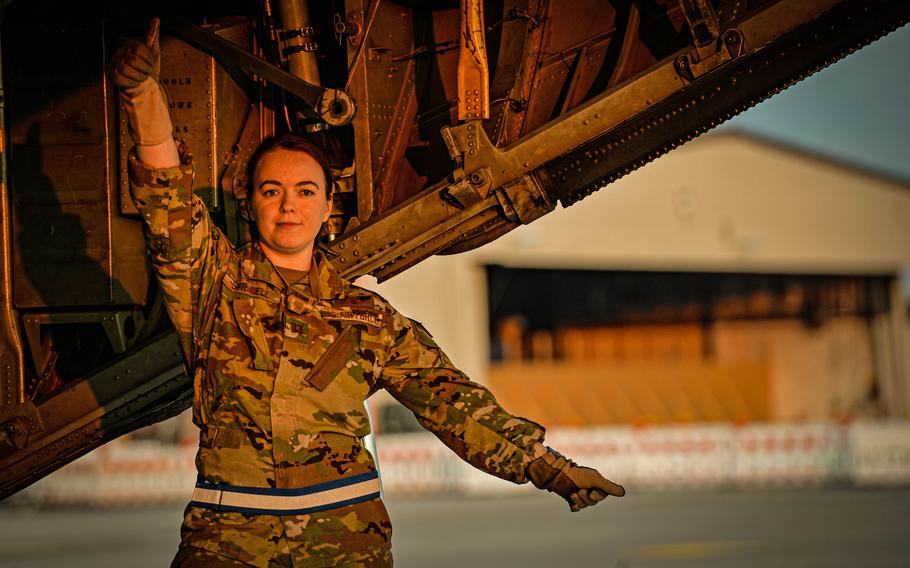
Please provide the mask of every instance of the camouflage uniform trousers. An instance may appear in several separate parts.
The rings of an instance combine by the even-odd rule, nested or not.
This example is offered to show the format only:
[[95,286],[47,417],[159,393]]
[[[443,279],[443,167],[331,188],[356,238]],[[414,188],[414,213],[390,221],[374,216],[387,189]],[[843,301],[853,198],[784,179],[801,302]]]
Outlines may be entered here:
[[[181,547],[171,566],[178,568],[214,568],[247,567],[252,566],[226,556],[220,555],[201,549],[190,547]],[[381,558],[364,561],[359,561],[337,565],[340,568],[384,568],[392,566],[391,552]],[[291,555],[284,555],[269,562],[268,568],[294,568],[302,565],[294,563]]]
[[212,511],[192,506],[187,507],[182,531],[182,541],[171,567],[188,568],[250,567],[363,568],[387,568],[392,566],[391,543],[392,529],[386,510],[380,499],[374,500],[307,515],[287,516],[274,516]]

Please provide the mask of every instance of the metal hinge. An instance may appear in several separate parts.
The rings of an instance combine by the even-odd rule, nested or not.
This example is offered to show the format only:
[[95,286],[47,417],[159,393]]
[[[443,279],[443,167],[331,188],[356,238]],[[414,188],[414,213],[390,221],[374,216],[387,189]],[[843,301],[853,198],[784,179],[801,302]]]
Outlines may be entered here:
[[458,168],[454,171],[450,179],[451,183],[441,193],[443,199],[461,209],[466,208],[486,198],[489,192],[491,183],[489,168],[483,167],[466,176],[462,169]]
[[680,5],[684,14],[692,36],[695,48],[687,54],[680,55],[675,62],[677,73],[684,79],[690,82],[711,70],[741,55],[744,49],[742,32],[735,28],[731,28],[721,33],[717,16],[709,0],[680,0]]

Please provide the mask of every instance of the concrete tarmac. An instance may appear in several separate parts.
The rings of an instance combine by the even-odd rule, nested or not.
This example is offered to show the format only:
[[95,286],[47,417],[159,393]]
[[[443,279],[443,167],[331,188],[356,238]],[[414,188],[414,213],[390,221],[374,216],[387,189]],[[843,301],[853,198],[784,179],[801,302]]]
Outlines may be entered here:
[[[425,499],[387,499],[393,522],[395,564],[397,568],[574,567],[637,568],[687,567],[910,567],[910,490],[789,489],[760,491],[629,492],[623,499],[610,499],[595,508],[574,514],[554,495],[532,493],[500,498],[437,497]],[[37,568],[65,566],[75,568],[102,567],[156,568],[168,566],[178,541],[182,507],[100,510],[38,510],[0,507],[0,567]]]

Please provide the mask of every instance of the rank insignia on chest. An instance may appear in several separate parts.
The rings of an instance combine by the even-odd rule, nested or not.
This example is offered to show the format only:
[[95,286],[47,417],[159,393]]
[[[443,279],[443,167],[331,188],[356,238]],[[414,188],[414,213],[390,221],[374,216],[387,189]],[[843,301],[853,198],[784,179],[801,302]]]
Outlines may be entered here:
[[307,331],[308,331],[307,325],[303,321],[290,317],[285,317],[285,336],[291,338],[303,340],[306,340],[308,335]]

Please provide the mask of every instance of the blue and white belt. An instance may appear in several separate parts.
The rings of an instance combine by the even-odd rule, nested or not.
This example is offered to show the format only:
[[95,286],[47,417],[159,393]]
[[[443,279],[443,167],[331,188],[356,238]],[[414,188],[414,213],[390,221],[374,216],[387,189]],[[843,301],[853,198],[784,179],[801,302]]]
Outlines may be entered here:
[[190,505],[220,511],[270,515],[295,515],[306,514],[340,507],[374,499],[380,497],[380,485],[378,471],[365,473],[303,488],[279,489],[228,485],[197,481]]

